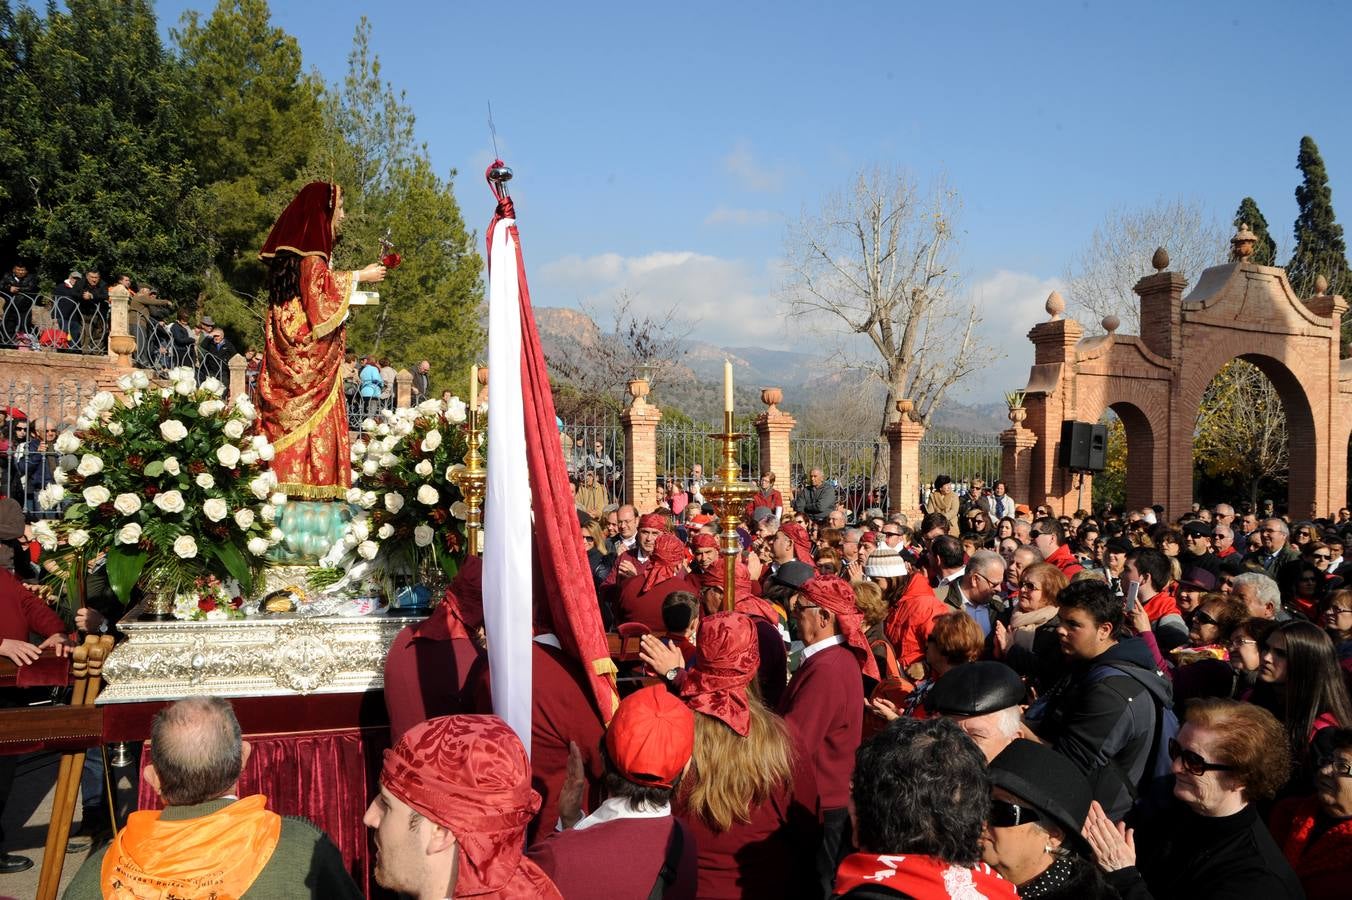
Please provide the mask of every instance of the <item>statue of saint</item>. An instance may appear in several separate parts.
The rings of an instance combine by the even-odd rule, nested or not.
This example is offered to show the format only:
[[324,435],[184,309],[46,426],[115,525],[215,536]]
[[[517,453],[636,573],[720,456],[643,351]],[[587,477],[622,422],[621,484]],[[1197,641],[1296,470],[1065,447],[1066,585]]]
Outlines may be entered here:
[[376,263],[359,270],[336,272],[329,267],[332,248],[344,216],[341,187],[322,181],[306,184],[278,218],[259,255],[269,266],[264,358],[257,382],[258,407],[263,427],[276,452],[272,465],[282,491],[294,499],[342,499],[351,483],[349,427],[340,373],[346,347],[345,323],[359,283],[383,281],[387,269]]

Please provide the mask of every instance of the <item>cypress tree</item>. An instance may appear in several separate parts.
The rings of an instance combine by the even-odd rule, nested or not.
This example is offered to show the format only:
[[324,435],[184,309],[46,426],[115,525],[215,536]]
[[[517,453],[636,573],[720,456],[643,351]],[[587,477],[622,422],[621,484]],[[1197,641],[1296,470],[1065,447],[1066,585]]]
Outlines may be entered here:
[[1269,231],[1268,223],[1253,198],[1244,197],[1236,212],[1233,224],[1238,228],[1242,224],[1246,224],[1257,239],[1250,261],[1265,266],[1276,266],[1276,244]]
[[1315,280],[1321,274],[1328,279],[1331,292],[1347,295],[1349,284],[1345,242],[1342,228],[1335,220],[1327,174],[1317,146],[1310,136],[1301,139],[1297,165],[1303,176],[1302,181],[1295,191],[1299,211],[1294,226],[1295,246],[1292,258],[1287,267],[1290,280],[1298,296],[1310,296]]

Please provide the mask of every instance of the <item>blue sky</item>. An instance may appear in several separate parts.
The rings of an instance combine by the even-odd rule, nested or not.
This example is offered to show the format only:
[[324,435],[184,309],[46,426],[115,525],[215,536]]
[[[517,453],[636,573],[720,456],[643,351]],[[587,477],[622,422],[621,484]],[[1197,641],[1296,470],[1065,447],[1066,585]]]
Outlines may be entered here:
[[[406,92],[436,167],[459,170],[457,194],[468,220],[481,231],[493,208],[481,174],[491,157],[486,104],[491,99],[503,156],[518,174],[513,187],[537,305],[571,305],[627,288],[656,308],[678,302],[702,319],[695,335],[721,343],[810,348],[821,340],[785,323],[777,296],[786,223],[845,185],[856,170],[879,163],[907,167],[923,182],[942,174],[964,199],[959,262],[967,292],[984,306],[986,335],[1006,356],[962,398],[987,401],[1022,383],[1032,354],[1023,335],[1042,315],[1040,305],[1109,210],[1177,198],[1192,199],[1227,221],[1244,195],[1254,195],[1285,252],[1290,249],[1298,140],[1311,133],[1320,146],[1345,225],[1352,216],[1352,68],[1347,65],[1352,5],[1337,3],[925,3],[911,2],[603,4],[289,0],[273,3],[274,21],[299,38],[306,63],[332,81],[342,78],[355,22],[366,13],[386,77]],[[157,4],[166,30],[186,8],[211,9],[201,1]]]

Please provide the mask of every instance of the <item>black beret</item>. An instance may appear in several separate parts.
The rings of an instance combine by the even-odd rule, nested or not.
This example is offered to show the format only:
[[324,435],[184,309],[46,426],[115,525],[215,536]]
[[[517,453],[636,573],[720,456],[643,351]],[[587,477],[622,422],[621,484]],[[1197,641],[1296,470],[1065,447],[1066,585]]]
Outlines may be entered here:
[[1026,691],[1023,682],[1015,671],[1003,663],[995,661],[976,661],[954,667],[937,680],[925,697],[926,708],[931,712],[949,716],[979,716],[1022,704]]
[[797,560],[791,560],[779,566],[771,580],[790,588],[798,589],[816,574],[814,567]]
[[1189,536],[1200,537],[1211,537],[1213,532],[1213,525],[1200,520],[1193,520],[1185,524],[1183,528],[1184,533]]
[[1105,544],[1110,553],[1131,553],[1135,548],[1128,538],[1118,536],[1110,539]]

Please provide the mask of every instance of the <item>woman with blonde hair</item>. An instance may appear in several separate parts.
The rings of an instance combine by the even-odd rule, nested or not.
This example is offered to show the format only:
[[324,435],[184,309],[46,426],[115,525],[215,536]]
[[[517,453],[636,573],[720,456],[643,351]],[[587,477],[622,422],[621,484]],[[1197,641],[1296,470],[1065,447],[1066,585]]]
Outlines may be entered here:
[[749,896],[780,897],[810,896],[818,883],[812,869],[821,835],[815,818],[816,789],[808,756],[795,746],[785,722],[762,703],[756,683],[759,660],[756,630],[750,618],[740,612],[725,612],[704,616],[698,631],[698,657],[681,682],[678,693],[695,713],[695,742],[691,765],[672,810],[696,838],[699,874],[697,894],[703,900],[736,900]]

